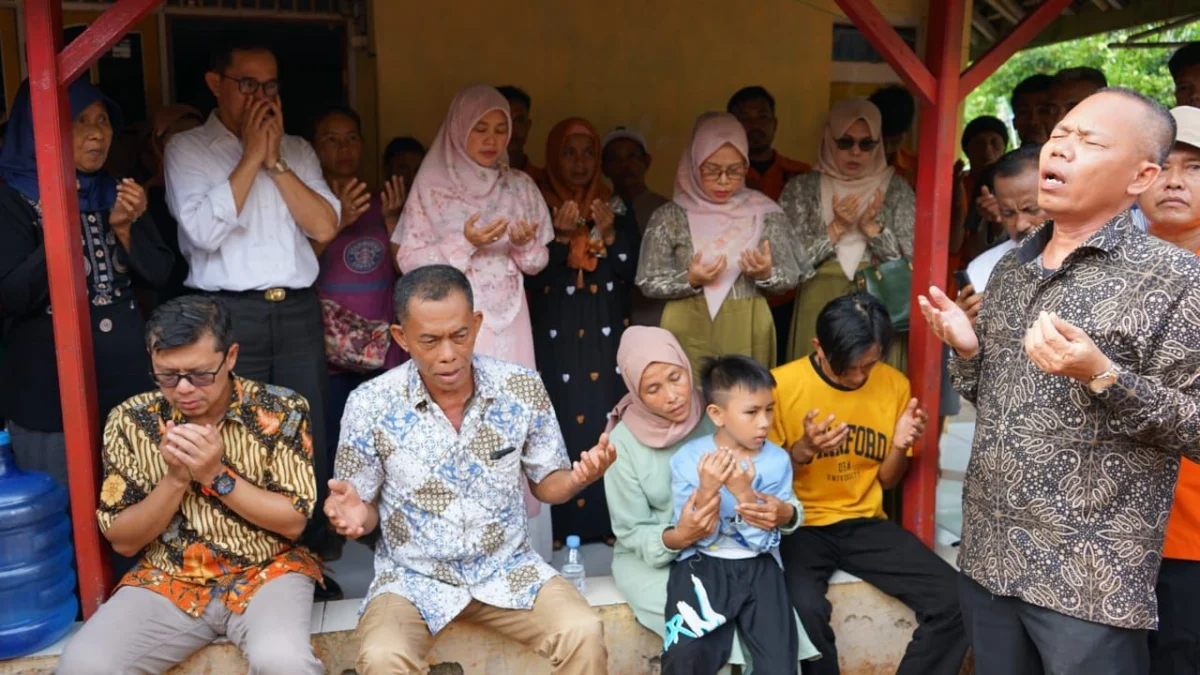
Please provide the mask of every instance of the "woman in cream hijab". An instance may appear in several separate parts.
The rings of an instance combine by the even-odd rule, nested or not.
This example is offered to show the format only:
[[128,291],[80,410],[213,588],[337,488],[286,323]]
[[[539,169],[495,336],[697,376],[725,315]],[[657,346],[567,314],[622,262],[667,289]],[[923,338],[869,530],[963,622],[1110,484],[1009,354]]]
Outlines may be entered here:
[[[817,170],[790,180],[779,201],[795,230],[796,246],[807,251],[817,272],[799,291],[792,320],[789,348],[790,360],[804,358],[812,349],[817,313],[831,300],[855,290],[853,278],[858,270],[873,264],[901,258],[911,259],[916,198],[909,184],[888,166],[881,136],[880,110],[864,98],[842,100],[832,107],[821,145]],[[897,339],[889,351],[886,361],[904,371],[907,340]]]

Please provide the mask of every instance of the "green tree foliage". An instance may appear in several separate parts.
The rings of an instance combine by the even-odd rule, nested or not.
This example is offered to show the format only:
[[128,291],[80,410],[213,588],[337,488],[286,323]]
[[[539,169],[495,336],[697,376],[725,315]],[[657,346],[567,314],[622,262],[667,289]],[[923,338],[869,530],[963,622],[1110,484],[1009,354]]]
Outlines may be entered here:
[[[964,122],[982,115],[993,115],[1011,124],[1012,114],[1009,98],[1014,87],[1025,78],[1036,73],[1053,74],[1061,69],[1078,66],[1096,67],[1104,72],[1110,85],[1127,87],[1143,92],[1169,106],[1174,106],[1174,87],[1166,65],[1175,48],[1112,49],[1109,44],[1124,41],[1128,36],[1150,27],[1143,26],[1111,32],[1082,39],[1023,50],[1014,56],[965,99]],[[1152,41],[1181,42],[1200,40],[1200,22],[1170,30],[1148,39]]]

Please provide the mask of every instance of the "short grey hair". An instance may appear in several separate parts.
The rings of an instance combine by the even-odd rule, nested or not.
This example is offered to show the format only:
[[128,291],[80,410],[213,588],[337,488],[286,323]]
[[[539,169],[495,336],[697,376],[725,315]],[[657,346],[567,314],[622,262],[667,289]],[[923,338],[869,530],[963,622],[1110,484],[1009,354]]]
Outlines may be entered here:
[[397,283],[393,295],[393,307],[397,323],[402,324],[407,317],[409,307],[414,298],[421,301],[441,301],[453,292],[460,292],[466,297],[470,311],[474,312],[474,298],[470,284],[465,274],[453,266],[438,264],[418,268],[403,275]]

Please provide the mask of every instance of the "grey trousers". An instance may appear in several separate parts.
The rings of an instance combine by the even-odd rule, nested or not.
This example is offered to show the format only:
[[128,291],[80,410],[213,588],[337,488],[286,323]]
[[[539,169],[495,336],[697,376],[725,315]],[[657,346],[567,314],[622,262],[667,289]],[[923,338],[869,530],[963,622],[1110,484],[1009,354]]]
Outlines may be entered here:
[[1149,672],[1149,650],[1146,630],[1127,629],[1104,625],[1072,617],[1010,597],[996,596],[965,575],[959,574],[960,601],[966,630],[974,650],[976,675],[1144,675]]
[[146,675],[163,673],[224,634],[243,652],[249,662],[251,675],[320,675],[325,672],[323,664],[314,656],[310,640],[310,628],[314,580],[293,572],[271,581],[257,591],[243,614],[234,614],[217,598],[213,599],[201,617],[195,618],[178,609],[171,601],[154,591],[135,587],[121,587],[67,644],[56,671],[60,675]]

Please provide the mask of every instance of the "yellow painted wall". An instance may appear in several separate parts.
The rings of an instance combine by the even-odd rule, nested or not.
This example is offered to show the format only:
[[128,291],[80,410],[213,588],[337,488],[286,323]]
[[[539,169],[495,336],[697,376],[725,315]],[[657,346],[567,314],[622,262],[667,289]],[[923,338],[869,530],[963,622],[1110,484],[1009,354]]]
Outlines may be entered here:
[[[162,107],[162,91],[167,85],[160,61],[160,38],[156,14],[152,13],[129,31],[142,34],[142,64],[144,77],[148,119],[152,119],[157,110]],[[76,25],[89,25],[99,16],[101,12],[65,11],[63,15],[64,28]]]
[[[743,4],[711,0],[612,0],[604,4],[536,0],[500,5],[482,0],[457,0],[452,3],[375,0],[373,28],[377,63],[381,138],[411,134],[428,143],[435,134],[456,91],[470,83],[515,84],[527,89],[534,99],[530,155],[541,165],[547,132],[557,120],[573,115],[584,115],[604,131],[618,124],[633,124],[645,132],[655,158],[649,178],[652,186],[669,194],[677,162],[696,116],[706,110],[723,109],[729,96],[744,84],[763,84],[776,95],[780,125],[775,146],[790,157],[813,162],[830,96],[830,53],[833,22],[843,20],[831,0],[757,0]],[[924,0],[878,0],[877,5],[893,21],[916,22]]]

